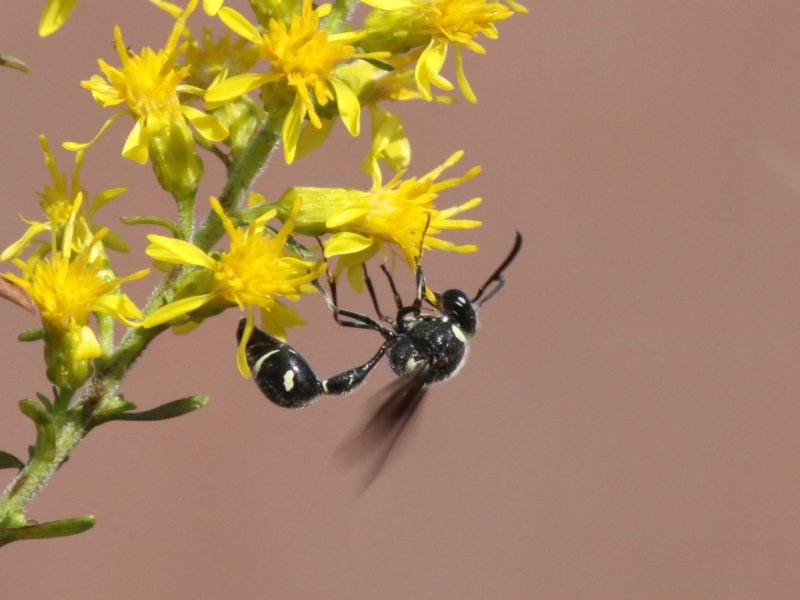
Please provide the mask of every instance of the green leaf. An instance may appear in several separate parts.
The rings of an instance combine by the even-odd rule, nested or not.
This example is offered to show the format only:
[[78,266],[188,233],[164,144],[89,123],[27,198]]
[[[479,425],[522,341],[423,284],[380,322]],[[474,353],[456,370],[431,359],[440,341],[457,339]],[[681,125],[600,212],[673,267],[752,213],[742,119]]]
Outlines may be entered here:
[[371,59],[362,59],[366,62],[379,69],[384,71],[391,72],[395,70],[394,66],[388,63],[373,58]]
[[33,420],[37,425],[52,425],[52,418],[49,412],[41,406],[27,399],[24,399],[19,402],[19,407],[22,413]]
[[44,330],[41,328],[34,329],[29,329],[24,331],[18,335],[17,340],[23,342],[29,342],[36,341],[40,340],[44,338]]
[[290,235],[287,239],[286,246],[292,251],[299,256],[304,260],[312,260],[314,257],[314,252],[304,245],[297,241],[294,237]]
[[[117,395],[103,402],[101,406],[96,409],[93,414],[91,420],[91,427],[95,427],[100,424],[119,418],[120,415],[135,409],[136,405],[128,401],[121,395]],[[72,410],[81,411],[85,410],[84,406],[79,405]]]
[[4,451],[0,451],[0,469],[4,469],[13,468],[20,470],[24,467],[24,463],[17,458],[13,455]]
[[180,239],[185,239],[179,226],[170,220],[164,218],[153,216],[141,216],[139,217],[121,217],[121,223],[128,225],[154,225],[166,228],[172,233],[175,238]]
[[55,427],[51,415],[44,407],[29,400],[24,399],[19,402],[19,407],[21,412],[33,420],[35,424],[37,432],[37,439],[34,452],[37,458],[44,460],[52,460],[55,456]]
[[63,519],[42,523],[33,524],[15,528],[0,529],[0,546],[16,541],[35,539],[44,539],[74,535],[84,532],[93,527],[96,521],[95,516],[82,516],[79,517]]
[[29,67],[25,63],[19,59],[11,55],[5,54],[0,53],[0,66],[6,66],[26,73],[30,71]]
[[205,406],[209,399],[208,395],[196,395],[173,401],[152,409],[138,412],[124,412],[112,417],[107,420],[138,421],[154,421],[170,419],[187,414]]
[[53,405],[50,399],[45,395],[41,393],[37,392],[36,395],[37,397],[47,410],[48,412],[52,413]]

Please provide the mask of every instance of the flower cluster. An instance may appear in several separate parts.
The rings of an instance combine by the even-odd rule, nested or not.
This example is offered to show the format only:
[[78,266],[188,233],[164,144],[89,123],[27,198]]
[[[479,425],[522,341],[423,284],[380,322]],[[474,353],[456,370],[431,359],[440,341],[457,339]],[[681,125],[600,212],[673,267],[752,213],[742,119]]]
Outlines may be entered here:
[[[331,388],[309,376],[295,377],[302,360],[256,327],[284,339],[288,328],[304,323],[292,304],[311,293],[338,311],[336,278],[344,275],[356,292],[366,288],[367,261],[379,260],[400,303],[390,270],[418,267],[425,251],[473,252],[477,245],[452,238],[453,230],[471,230],[482,223],[461,216],[481,204],[480,197],[453,197],[451,190],[469,182],[481,169],[476,166],[446,177],[464,155],[458,150],[425,174],[411,170],[412,144],[400,116],[402,103],[478,101],[465,70],[465,50],[484,55],[483,39],[496,39],[498,23],[525,9],[513,0],[363,0],[364,11],[356,10],[359,0],[247,0],[251,12],[247,17],[222,0],[151,0],[129,5],[151,11],[163,19],[164,46],[128,47],[121,25],[113,26],[111,59],[98,58],[98,70],[80,84],[110,116],[96,126],[61,145],[75,155],[71,174],[61,173],[47,138],[39,138],[51,179],[39,194],[38,213],[34,218],[26,209],[21,233],[0,254],[7,266],[0,275],[0,297],[37,316],[40,322],[20,334],[19,341],[43,343],[45,371],[53,392],[20,401],[19,410],[35,423],[36,437],[27,464],[0,449],[0,467],[19,467],[20,473],[0,495],[0,546],[15,540],[71,535],[92,527],[95,518],[86,516],[41,523],[27,517],[26,507],[90,430],[111,420],[148,421],[177,417],[203,406],[209,398],[199,393],[140,411],[119,391],[120,383],[143,353],[162,332],[187,333],[206,320],[230,311],[240,311],[236,364],[243,377],[254,371],[261,390],[277,375],[284,391],[298,397],[350,388],[382,357],[387,345],[355,375],[344,373]],[[268,199],[258,192],[257,180],[282,145],[283,159],[270,165],[288,169],[325,144],[339,122],[354,139],[361,136],[362,114],[368,120],[369,140],[346,140],[367,149],[343,152],[342,156],[365,156],[359,166],[372,181],[363,189],[324,186],[298,177],[286,191]],[[117,121],[127,122],[127,135],[120,151],[123,159],[148,167],[175,205],[143,215],[135,190],[115,187],[90,195],[85,184],[98,139]],[[133,301],[150,269],[120,268],[120,253],[145,245],[141,239],[131,245],[106,225],[104,206],[125,192],[124,211],[125,239],[144,228],[148,244],[140,259],[158,275],[146,302]],[[51,35],[82,10],[77,0],[45,0],[38,29],[41,36]],[[226,175],[222,189],[199,192],[211,183],[204,177],[209,159]],[[443,305],[418,272],[418,296],[434,307]],[[20,59],[0,54],[0,64],[27,71]],[[364,317],[341,325],[371,327]],[[519,250],[519,238],[503,269]],[[343,309],[336,316],[360,317]],[[267,363],[276,352],[280,361]]]
[[[400,117],[388,104],[412,101],[455,102],[454,86],[444,75],[448,50],[453,49],[456,84],[467,101],[477,101],[465,74],[463,50],[486,53],[478,38],[496,39],[498,23],[525,9],[513,0],[363,0],[369,8],[360,26],[347,25],[355,1],[316,4],[309,0],[251,0],[252,16],[245,16],[219,0],[202,0],[205,15],[226,25],[220,36],[206,25],[197,30],[193,23],[201,0],[149,0],[166,15],[169,32],[162,48],[129,48],[118,25],[113,33],[116,64],[99,59],[99,73],[82,82],[99,106],[116,110],[88,143],[66,142],[64,147],[75,152],[75,170],[70,180],[59,173],[47,140],[41,140],[53,181],[40,196],[43,219],[26,219],[27,231],[0,255],[0,260],[13,261],[21,272],[5,276],[29,294],[42,316],[49,374],[64,385],[74,387],[87,378],[91,361],[107,352],[89,325],[89,315],[109,316],[129,327],[158,332],[170,326],[176,332],[188,331],[206,319],[234,306],[248,316],[237,358],[240,371],[249,373],[243,350],[258,315],[265,328],[279,337],[303,320],[282,301],[294,301],[315,290],[314,281],[327,270],[334,278],[344,274],[357,292],[364,288],[364,263],[376,256],[394,268],[396,259],[414,269],[422,253],[433,249],[471,253],[477,246],[448,240],[448,231],[476,228],[481,222],[459,216],[480,204],[480,198],[457,200],[442,208],[440,195],[479,174],[478,166],[449,179],[442,175],[463,157],[459,150],[425,175],[410,175],[411,144]],[[106,250],[128,250],[123,238],[95,222],[98,209],[122,193],[123,188],[108,189],[89,200],[79,176],[86,152],[115,121],[129,118],[133,121],[121,152],[125,159],[151,166],[159,183],[179,203],[179,223],[157,215],[127,221],[166,227],[170,235],[150,234],[146,253],[171,282],[141,312],[119,289],[121,284],[146,272],[118,278]],[[319,148],[339,121],[353,137],[360,136],[362,111],[370,115],[370,143],[361,167],[373,181],[368,189],[314,187],[298,183],[270,202],[251,189],[252,180],[280,141],[286,165]],[[230,178],[219,199],[213,198],[199,230],[196,196],[204,172],[203,153],[222,159]],[[66,21],[78,0],[48,0],[41,16],[40,34],[50,35]],[[322,251],[315,255],[317,244],[303,235],[322,238]],[[228,242],[214,249],[224,234]]]
[[[98,227],[93,222],[97,209],[122,193],[123,187],[107,190],[95,196],[88,210],[83,209],[83,199],[89,195],[81,186],[80,173],[84,155],[79,151],[70,181],[59,171],[46,138],[40,140],[45,153],[45,160],[53,180],[53,185],[46,185],[39,204],[46,220],[42,221],[25,220],[30,226],[23,236],[3,251],[0,259],[13,261],[20,273],[6,273],[2,276],[25,291],[41,315],[48,379],[61,388],[76,389],[92,374],[92,360],[107,354],[108,348],[103,348],[89,322],[90,315],[105,315],[130,326],[134,326],[143,315],[128,296],[120,291],[121,283],[147,276],[147,268],[125,277],[117,276],[111,266],[105,248],[126,249],[124,241],[104,227]],[[49,242],[41,239],[43,233],[49,233]],[[28,256],[24,261],[20,256],[27,252]]]
[[223,210],[218,200],[211,198],[212,210],[219,216],[230,239],[229,250],[208,254],[189,242],[158,235],[147,236],[151,244],[146,251],[149,256],[160,262],[181,265],[192,265],[199,268],[183,280],[176,293],[176,299],[147,316],[143,323],[144,327],[153,327],[169,322],[175,323],[188,316],[199,321],[234,305],[247,310],[248,328],[237,354],[237,364],[245,378],[251,374],[244,355],[245,346],[253,327],[255,309],[260,308],[265,329],[285,340],[285,327],[303,323],[295,312],[277,301],[278,296],[295,301],[304,293],[316,291],[311,284],[324,270],[325,266],[298,258],[285,248],[299,205],[295,206],[287,222],[275,236],[266,232],[266,223],[277,214],[274,209],[251,221],[246,229],[237,228]]

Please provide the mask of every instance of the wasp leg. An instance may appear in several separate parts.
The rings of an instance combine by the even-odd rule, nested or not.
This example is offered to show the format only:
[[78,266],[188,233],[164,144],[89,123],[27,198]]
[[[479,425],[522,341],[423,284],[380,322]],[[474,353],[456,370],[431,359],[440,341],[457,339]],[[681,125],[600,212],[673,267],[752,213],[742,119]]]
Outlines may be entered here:
[[395,283],[393,278],[391,274],[384,264],[381,264],[380,267],[387,279],[394,297],[395,305],[397,310],[403,309],[403,302]]
[[[365,283],[374,309],[380,320],[385,322],[394,327],[395,323],[394,319],[390,316],[385,314],[381,311],[373,283],[370,277],[365,263],[363,263],[362,267]],[[383,265],[381,265],[382,269]]]

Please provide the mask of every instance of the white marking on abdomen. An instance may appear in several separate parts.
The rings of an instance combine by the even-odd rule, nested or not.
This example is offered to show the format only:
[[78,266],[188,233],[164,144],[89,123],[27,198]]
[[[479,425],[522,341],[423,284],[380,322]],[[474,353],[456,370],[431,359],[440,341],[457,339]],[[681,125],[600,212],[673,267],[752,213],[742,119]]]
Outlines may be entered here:
[[259,358],[253,366],[253,376],[257,376],[264,362],[271,356],[281,351],[279,350],[273,350]]
[[295,374],[293,370],[290,369],[285,372],[283,379],[283,385],[286,392],[288,392],[292,390],[294,386],[294,380]]

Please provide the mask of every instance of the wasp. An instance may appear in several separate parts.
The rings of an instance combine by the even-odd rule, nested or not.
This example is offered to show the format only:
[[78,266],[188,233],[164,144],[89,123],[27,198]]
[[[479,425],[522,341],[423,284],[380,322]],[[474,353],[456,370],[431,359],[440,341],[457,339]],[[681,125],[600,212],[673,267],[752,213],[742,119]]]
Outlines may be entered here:
[[[382,314],[374,287],[365,269],[365,282],[378,319],[339,307],[334,279],[328,274],[329,294],[319,285],[337,323],[344,327],[373,330],[384,339],[376,354],[366,362],[326,379],[320,379],[307,362],[292,346],[256,328],[246,345],[246,358],[256,383],[267,398],[279,406],[290,408],[305,408],[323,395],[339,395],[348,393],[359,387],[384,356],[398,379],[389,385],[380,396],[380,406],[355,441],[357,447],[379,447],[380,451],[370,481],[374,479],[400,435],[425,396],[429,385],[453,377],[463,365],[467,354],[469,339],[476,334],[479,309],[499,292],[505,284],[504,272],[519,253],[523,237],[517,232],[511,251],[472,298],[461,289],[448,289],[440,293],[429,292],[420,263],[416,264],[416,296],[411,304],[405,305],[388,270],[382,264],[381,269],[387,278],[394,297],[396,312],[394,317]],[[241,341],[246,321],[242,318],[237,329],[237,340]],[[431,310],[422,311],[426,303]]]

